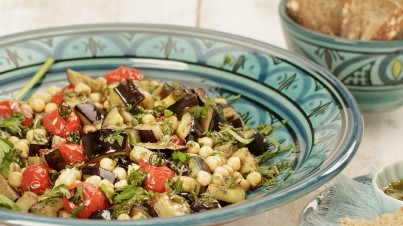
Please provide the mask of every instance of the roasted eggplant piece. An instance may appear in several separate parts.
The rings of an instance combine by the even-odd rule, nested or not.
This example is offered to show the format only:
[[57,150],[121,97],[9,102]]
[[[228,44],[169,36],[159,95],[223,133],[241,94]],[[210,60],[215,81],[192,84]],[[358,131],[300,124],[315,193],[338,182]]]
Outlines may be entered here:
[[114,88],[112,89],[110,94],[109,96],[113,104],[124,106],[129,106],[129,105],[133,107],[138,105],[141,101],[143,101],[145,97],[143,93],[139,87],[135,84],[133,80],[129,79],[126,79],[120,83]]
[[194,155],[196,156],[191,156],[191,157],[188,164],[190,170],[189,174],[186,175],[190,177],[191,177],[195,179],[197,178],[198,172],[203,170],[204,171],[210,172],[210,168],[200,156]]
[[246,193],[244,189],[240,188],[228,188],[228,187],[215,184],[210,184],[208,187],[206,192],[212,194],[215,199],[229,203],[237,203],[242,201],[246,199]]
[[149,142],[154,143],[160,141],[163,137],[164,135],[159,124],[155,123],[156,124],[141,124],[133,128],[138,132],[138,133],[140,136],[142,142]]
[[60,210],[63,209],[63,199],[60,197],[55,197],[47,199],[41,201],[34,204],[29,208],[29,212],[32,213],[44,216],[57,217]]
[[99,160],[103,157],[112,154],[121,154],[127,151],[128,147],[128,138],[126,133],[122,132],[117,134],[115,130],[111,129],[102,129],[91,132],[82,135],[82,143],[84,152],[85,160],[91,162],[95,162]]
[[0,194],[6,196],[8,198],[13,201],[17,200],[20,196],[17,192],[17,191],[12,188],[5,177],[1,174],[0,175]]
[[43,157],[48,165],[53,169],[59,171],[63,169],[65,169],[65,167],[67,164],[60,150],[58,149],[48,149],[46,152],[42,153]]
[[16,202],[17,205],[21,208],[21,212],[28,212],[31,206],[38,202],[38,195],[34,193],[29,191],[25,191],[22,195]]
[[108,113],[104,119],[102,123],[102,128],[108,128],[112,129],[123,125],[124,123],[124,119],[120,114],[118,108],[119,107],[113,107]]
[[85,181],[85,179],[91,176],[95,175],[99,176],[103,179],[105,179],[113,183],[114,183],[116,179],[115,174],[110,171],[109,171],[97,166],[91,166],[83,165],[81,168],[82,176],[82,180]]
[[43,144],[35,143],[30,143],[29,146],[29,156],[33,157],[35,156],[39,156],[40,154],[39,150],[40,151],[42,149],[46,149],[50,148],[50,146],[47,142],[46,144],[42,143]]
[[202,212],[208,210],[217,208],[221,208],[221,206],[218,200],[214,198],[214,197],[212,194],[208,193],[203,193],[193,202],[191,206],[192,212]]
[[191,213],[190,205],[187,202],[183,197],[176,195],[175,198],[171,198],[171,197],[164,193],[155,193],[152,199],[152,206],[160,218],[161,217],[178,216],[187,214]]
[[200,106],[204,106],[204,105],[209,97],[208,96],[204,89],[200,88],[194,88],[196,89],[192,89],[192,92],[196,94],[200,103]]
[[197,121],[195,119],[190,113],[185,113],[182,117],[178,125],[177,131],[177,135],[182,139],[183,139],[187,142],[191,140],[196,140],[201,137],[203,133],[203,129],[200,123]]
[[75,86],[76,85],[79,83],[83,83],[87,85],[91,88],[92,92],[96,92],[102,89],[103,84],[100,81],[90,77],[90,76],[82,74],[76,71],[69,69],[68,68],[66,72],[67,76],[67,77],[70,83],[71,84]]
[[265,136],[256,130],[252,129],[254,130],[249,130],[245,132],[245,134],[247,137],[248,138],[253,138],[253,141],[246,146],[251,154],[258,156],[262,154],[267,151],[268,147]]
[[153,96],[160,97],[160,99],[164,99],[165,98],[175,90],[175,88],[170,84],[165,82],[162,84],[152,92]]
[[217,108],[213,106],[210,106],[207,110],[207,114],[202,116],[200,120],[200,124],[201,124],[204,131],[215,130],[213,131],[218,131],[219,129],[219,123],[222,123],[226,122],[225,118],[223,116]]
[[117,156],[113,156],[112,159],[114,159],[116,161],[116,165],[125,169],[126,170],[128,170],[129,165],[131,165],[132,161],[131,161],[129,156],[127,155],[115,155]]
[[108,208],[108,209],[99,210],[94,212],[91,214],[90,219],[108,220],[112,220],[113,210],[112,208]]
[[189,95],[178,101],[174,104],[168,107],[168,110],[172,111],[173,113],[178,115],[191,108],[199,105],[199,101],[197,95],[193,93]]
[[75,106],[75,108],[74,108],[81,122],[85,125],[93,125],[97,122],[103,119],[104,116],[103,115],[96,105],[93,103],[88,101],[86,102],[80,103]]
[[221,111],[223,116],[229,124],[230,123],[233,127],[238,128],[243,128],[245,124],[242,118],[236,111],[234,108],[228,105],[224,104],[218,104],[217,106]]
[[129,217],[130,215],[132,219],[143,219],[147,218],[158,217],[158,215],[156,211],[149,205],[145,204],[134,204],[129,213]]

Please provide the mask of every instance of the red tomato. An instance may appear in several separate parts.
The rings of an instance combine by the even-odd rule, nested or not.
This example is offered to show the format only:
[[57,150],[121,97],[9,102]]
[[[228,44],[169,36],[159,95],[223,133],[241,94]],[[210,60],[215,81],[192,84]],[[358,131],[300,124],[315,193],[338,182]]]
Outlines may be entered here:
[[46,189],[51,188],[51,184],[48,173],[53,170],[48,166],[44,164],[37,164],[27,167],[26,169],[23,173],[22,178],[23,176],[22,181],[20,188],[23,191],[28,190],[39,195],[43,194]]
[[55,149],[59,149],[63,157],[67,164],[69,164],[69,165],[82,163],[84,160],[83,149],[81,145],[77,144],[71,144],[66,142],[62,142],[54,146]]
[[141,80],[139,81],[143,80],[143,74],[138,70],[134,68],[124,67],[126,66],[122,66],[106,74],[106,78],[107,84],[115,83],[119,83],[126,79]]
[[141,158],[139,162],[141,166],[139,170],[146,172],[147,174],[144,185],[144,189],[147,190],[151,190],[155,192],[165,192],[165,183],[167,179],[174,178],[175,174],[172,170],[165,166],[154,166],[149,164],[146,160],[142,159]]
[[59,136],[63,138],[67,138],[69,137],[71,132],[81,132],[82,128],[80,120],[75,112],[73,110],[71,113],[66,119],[66,120],[61,117],[58,111],[58,109],[57,109],[52,112],[50,112],[44,115],[43,120],[43,125],[48,132]]
[[22,108],[21,108],[18,102],[14,101],[4,101],[0,102],[0,114],[3,118],[3,119],[12,114],[16,112],[20,111],[24,114],[25,118],[25,121],[21,123],[21,125],[26,126],[30,126],[32,125],[33,117],[32,113],[27,110],[28,109]]
[[185,145],[185,141],[176,135],[172,135],[171,137],[171,141],[169,141],[173,144],[181,145]]
[[58,105],[59,106],[62,102],[64,99],[65,92],[66,93],[75,91],[74,90],[74,85],[70,85],[65,87],[61,90],[61,91],[53,96],[51,102],[52,102]]
[[95,185],[85,182],[75,184],[69,187],[69,191],[72,198],[74,195],[74,188],[82,186],[83,190],[83,194],[82,201],[77,204],[75,204],[64,196],[63,197],[63,204],[65,212],[71,213],[71,211],[76,209],[83,205],[86,206],[76,214],[77,217],[86,219],[90,217],[92,213],[98,210],[106,209],[109,205],[104,193]]

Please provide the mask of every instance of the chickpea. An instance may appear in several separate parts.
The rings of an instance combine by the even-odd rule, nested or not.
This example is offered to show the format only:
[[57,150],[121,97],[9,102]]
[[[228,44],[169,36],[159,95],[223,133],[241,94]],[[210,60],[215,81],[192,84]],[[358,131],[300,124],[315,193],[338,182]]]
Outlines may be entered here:
[[202,186],[206,186],[210,184],[212,179],[211,178],[211,174],[206,171],[201,170],[201,171],[198,172],[197,176],[197,180]]
[[249,173],[246,178],[246,179],[252,187],[254,187],[258,185],[261,181],[262,178],[260,173],[255,171],[254,171],[250,173]]
[[211,138],[207,137],[203,137],[199,139],[198,142],[199,143],[201,147],[207,146],[209,147],[213,147],[213,140]]
[[100,167],[109,171],[113,171],[115,167],[114,161],[112,159],[108,158],[102,158],[100,162]]
[[49,113],[52,112],[58,108],[57,104],[53,103],[47,103],[45,107],[45,113]]
[[34,111],[39,113],[44,111],[45,107],[45,101],[42,99],[36,98],[34,98],[30,100],[29,103],[30,106]]
[[91,88],[87,85],[85,83],[79,82],[79,83],[75,85],[74,90],[74,92],[79,93],[86,94],[90,94],[91,92]]

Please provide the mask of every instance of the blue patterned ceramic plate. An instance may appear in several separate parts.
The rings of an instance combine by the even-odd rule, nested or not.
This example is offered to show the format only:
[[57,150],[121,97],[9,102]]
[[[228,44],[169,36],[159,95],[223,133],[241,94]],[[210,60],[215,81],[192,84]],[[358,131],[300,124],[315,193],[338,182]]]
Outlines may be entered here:
[[235,104],[236,109],[242,113],[249,112],[251,117],[247,124],[254,126],[260,123],[278,123],[282,120],[288,120],[287,124],[275,132],[274,136],[287,144],[299,146],[282,156],[295,161],[293,174],[275,187],[258,189],[249,193],[247,201],[220,209],[178,217],[131,221],[97,221],[51,218],[0,210],[0,218],[66,225],[174,225],[219,224],[275,208],[298,198],[324,184],[338,174],[348,164],[358,147],[362,136],[363,124],[361,115],[356,103],[344,86],[333,76],[321,68],[284,50],[250,39],[206,30],[169,26],[130,24],[106,24],[57,28],[30,32],[0,38],[0,99],[11,98],[27,81],[47,58],[52,57],[56,59],[56,63],[35,90],[44,89],[51,84],[66,85],[65,68],[71,68],[92,75],[102,75],[107,71],[122,65],[127,65],[139,68],[148,78],[166,80],[176,80],[192,86],[203,86],[213,95],[228,96],[241,94],[241,98]]

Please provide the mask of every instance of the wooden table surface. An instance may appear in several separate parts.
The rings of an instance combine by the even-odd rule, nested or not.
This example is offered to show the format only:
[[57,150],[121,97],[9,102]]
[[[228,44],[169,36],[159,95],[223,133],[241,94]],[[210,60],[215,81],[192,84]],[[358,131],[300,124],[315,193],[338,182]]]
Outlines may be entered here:
[[[210,29],[244,36],[272,44],[286,49],[281,29],[278,11],[279,0],[167,0],[163,1],[157,0],[123,0],[117,1],[97,0],[0,0],[0,20],[2,24],[0,31],[0,36],[18,32],[42,28],[81,24],[122,22],[131,23],[150,23],[178,25]],[[350,178],[362,175],[379,168],[398,159],[403,159],[402,151],[403,143],[402,133],[403,129],[403,107],[386,112],[372,113],[363,113],[365,125],[364,136],[357,153],[352,161],[342,173]],[[328,184],[296,200],[276,209],[226,224],[226,226],[257,225],[297,225],[299,216],[309,201],[330,184]]]

